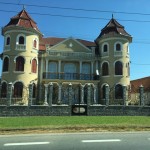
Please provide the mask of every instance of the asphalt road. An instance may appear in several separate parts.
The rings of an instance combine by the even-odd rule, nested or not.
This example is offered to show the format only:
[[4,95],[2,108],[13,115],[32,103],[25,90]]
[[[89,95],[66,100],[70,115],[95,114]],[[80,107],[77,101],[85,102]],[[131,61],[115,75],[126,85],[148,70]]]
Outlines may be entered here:
[[150,150],[150,132],[108,132],[104,133],[98,132],[100,133],[77,133],[57,134],[47,134],[19,135],[12,135],[10,136],[6,135],[4,136],[0,135],[0,150]]

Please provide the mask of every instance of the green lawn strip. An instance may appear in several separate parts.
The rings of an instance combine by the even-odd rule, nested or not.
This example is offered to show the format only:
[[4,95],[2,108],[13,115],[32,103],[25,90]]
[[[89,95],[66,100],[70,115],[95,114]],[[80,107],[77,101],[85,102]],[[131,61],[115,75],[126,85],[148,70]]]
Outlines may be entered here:
[[74,129],[95,128],[107,128],[105,129],[114,128],[114,129],[121,128],[145,128],[150,129],[150,117],[140,116],[70,116],[72,117],[68,116],[43,116],[39,117],[12,117],[0,118],[0,130],[23,129],[69,129]]

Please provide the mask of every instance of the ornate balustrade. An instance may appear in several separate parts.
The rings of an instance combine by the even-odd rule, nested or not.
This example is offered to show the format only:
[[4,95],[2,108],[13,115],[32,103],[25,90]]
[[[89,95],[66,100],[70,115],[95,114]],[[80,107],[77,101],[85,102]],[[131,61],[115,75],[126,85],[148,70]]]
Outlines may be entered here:
[[68,57],[79,58],[83,57],[81,58],[92,58],[93,56],[93,54],[91,53],[75,52],[59,52],[47,51],[47,52],[50,56],[57,57]]
[[99,76],[98,76],[94,74],[86,74],[72,73],[55,73],[47,72],[43,72],[43,79],[55,79],[70,80],[99,80]]

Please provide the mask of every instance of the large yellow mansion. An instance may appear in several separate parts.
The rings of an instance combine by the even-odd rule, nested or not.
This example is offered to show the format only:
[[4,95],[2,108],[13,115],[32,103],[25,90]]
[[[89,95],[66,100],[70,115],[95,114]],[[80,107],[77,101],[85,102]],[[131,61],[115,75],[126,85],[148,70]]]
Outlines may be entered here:
[[101,31],[101,32],[94,42],[80,39],[75,39],[71,37],[67,38],[59,38],[53,37],[45,38],[38,28],[35,22],[24,9],[15,16],[11,18],[9,23],[2,28],[2,34],[4,37],[4,47],[3,52],[1,55],[3,62],[2,70],[1,87],[0,93],[1,97],[1,103],[8,103],[5,105],[46,105],[50,106],[63,105],[67,105],[71,106],[76,105],[105,105],[109,104],[114,105],[125,105],[128,100],[130,88],[130,64],[129,45],[132,41],[132,37],[125,31],[124,27],[116,21],[113,17]]

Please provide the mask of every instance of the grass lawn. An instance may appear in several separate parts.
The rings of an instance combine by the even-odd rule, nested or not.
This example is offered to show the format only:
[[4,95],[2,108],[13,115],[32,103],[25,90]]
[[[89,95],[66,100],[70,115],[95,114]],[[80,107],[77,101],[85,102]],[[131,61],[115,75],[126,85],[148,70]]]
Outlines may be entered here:
[[75,129],[77,130],[83,128],[81,129],[94,128],[102,128],[107,130],[108,129],[115,129],[122,128],[130,129],[132,128],[133,130],[137,128],[141,128],[143,131],[146,127],[147,130],[150,130],[150,117],[142,116],[70,116],[44,116],[39,117],[1,117],[0,120],[0,128],[1,132],[2,130],[21,129],[68,129]]

